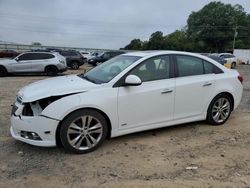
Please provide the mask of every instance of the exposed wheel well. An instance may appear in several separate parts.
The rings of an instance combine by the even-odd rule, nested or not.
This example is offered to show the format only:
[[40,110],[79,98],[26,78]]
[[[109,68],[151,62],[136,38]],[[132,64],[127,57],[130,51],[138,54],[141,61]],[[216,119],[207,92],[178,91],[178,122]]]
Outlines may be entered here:
[[56,66],[54,65],[47,65],[44,70],[45,70],[46,73],[46,69],[51,68],[56,68],[54,69],[58,70]]
[[70,63],[70,65],[75,62],[79,64],[80,62],[77,60],[71,60]]
[[111,136],[111,132],[112,128],[111,126],[111,122],[108,116],[107,115],[107,114],[100,110],[95,108],[80,108],[82,109],[78,109],[70,113],[63,118],[63,120],[61,120],[57,127],[56,132],[56,142],[57,146],[61,146],[62,144],[60,138],[60,134],[61,124],[66,117],[73,113],[77,111],[81,110],[85,109],[84,110],[88,109],[90,110],[94,110],[98,112],[103,115],[103,116],[107,122],[108,129],[107,138],[108,140]]
[[7,72],[8,72],[6,68],[2,65],[0,65],[0,68],[2,68]]
[[[234,109],[234,99],[232,94],[228,92],[224,92],[217,94],[213,99],[217,96],[222,94],[227,95],[230,99],[232,103],[231,110],[232,112]],[[209,109],[210,104],[208,107]]]

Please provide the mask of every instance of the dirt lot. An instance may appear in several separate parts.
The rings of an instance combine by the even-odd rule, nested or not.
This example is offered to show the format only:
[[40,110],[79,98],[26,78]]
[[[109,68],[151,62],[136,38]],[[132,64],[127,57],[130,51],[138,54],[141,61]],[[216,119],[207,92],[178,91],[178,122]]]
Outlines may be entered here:
[[[238,69],[244,77],[244,93],[242,101],[239,108],[231,115],[231,117],[225,125],[216,127],[210,126],[202,122],[198,122],[134,134],[112,139],[105,142],[97,151],[84,155],[76,155],[65,153],[63,149],[57,148],[41,148],[32,146],[16,141],[12,139],[9,132],[10,122],[10,106],[15,99],[15,96],[18,90],[29,83],[46,78],[45,76],[16,76],[0,78],[0,188],[15,187],[104,187],[217,187],[250,187],[250,66],[239,66]],[[189,171],[186,167],[198,167]],[[75,71],[70,71],[67,74],[71,73]]]

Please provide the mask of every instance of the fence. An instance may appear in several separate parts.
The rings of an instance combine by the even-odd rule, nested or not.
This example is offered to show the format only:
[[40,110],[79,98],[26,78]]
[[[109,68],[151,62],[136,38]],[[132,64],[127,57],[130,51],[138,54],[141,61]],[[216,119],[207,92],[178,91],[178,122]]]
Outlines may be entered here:
[[14,50],[19,52],[23,52],[27,51],[36,50],[55,49],[70,50],[77,50],[89,52],[98,52],[107,51],[110,49],[100,49],[84,48],[70,47],[52,46],[36,46],[32,45],[14,44],[0,43],[0,51],[3,50]]

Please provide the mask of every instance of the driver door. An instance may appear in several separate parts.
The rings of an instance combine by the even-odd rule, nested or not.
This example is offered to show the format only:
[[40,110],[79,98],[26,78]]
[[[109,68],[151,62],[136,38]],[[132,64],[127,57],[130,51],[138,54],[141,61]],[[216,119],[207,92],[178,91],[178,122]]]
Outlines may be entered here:
[[28,72],[32,70],[32,67],[30,59],[31,59],[31,54],[29,53],[25,53],[27,54],[23,54],[14,59],[15,62],[11,65],[12,71],[13,72]]
[[138,128],[140,130],[150,128],[169,121],[173,120],[174,103],[175,89],[175,80],[172,75],[171,70],[172,63],[170,61],[170,56],[164,55],[166,56],[158,56],[147,60],[143,62],[131,71],[128,75],[136,75],[142,80],[142,84],[138,86],[123,86],[119,87],[118,94],[118,105],[119,125],[119,129],[121,130]]

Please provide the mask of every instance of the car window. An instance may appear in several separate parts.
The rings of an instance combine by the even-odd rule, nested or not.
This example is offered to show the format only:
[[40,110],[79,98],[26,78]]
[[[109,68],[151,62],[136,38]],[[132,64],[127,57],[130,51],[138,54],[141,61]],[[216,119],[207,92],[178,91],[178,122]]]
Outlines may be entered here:
[[203,61],[204,65],[204,73],[206,74],[210,74],[214,73],[215,66],[212,64],[206,61]]
[[107,59],[111,57],[111,54],[109,53],[104,53],[103,56],[104,59]]
[[54,55],[45,53],[42,54],[38,57],[41,59],[50,59],[54,58]]
[[60,54],[64,56],[77,56],[77,52],[73,51],[60,51]]
[[211,73],[218,74],[223,73],[223,71],[219,68],[211,63],[207,62],[208,61],[203,61],[204,67],[204,74],[213,74]]
[[179,74],[179,77],[190,76],[199,75],[203,74],[203,63],[202,59],[201,59],[194,57],[181,55],[177,55],[176,57],[178,70]]
[[147,60],[142,63],[131,71],[130,74],[138,76],[142,81],[142,82],[158,80],[171,78],[170,77],[170,60],[169,56],[159,56]]
[[20,56],[19,55],[19,59],[20,61],[29,60],[36,60],[49,59],[54,58],[54,55],[45,53],[28,53],[24,54]]
[[118,56],[113,58],[94,68],[89,71],[86,74],[82,75],[78,75],[83,78],[88,78],[86,79],[91,80],[95,83],[101,84],[102,83],[106,83],[113,79],[116,76],[132,64],[141,58],[142,57],[136,56],[128,56],[122,55],[124,56]]
[[32,59],[32,53],[26,53],[21,55],[17,58],[21,61],[30,60]]

